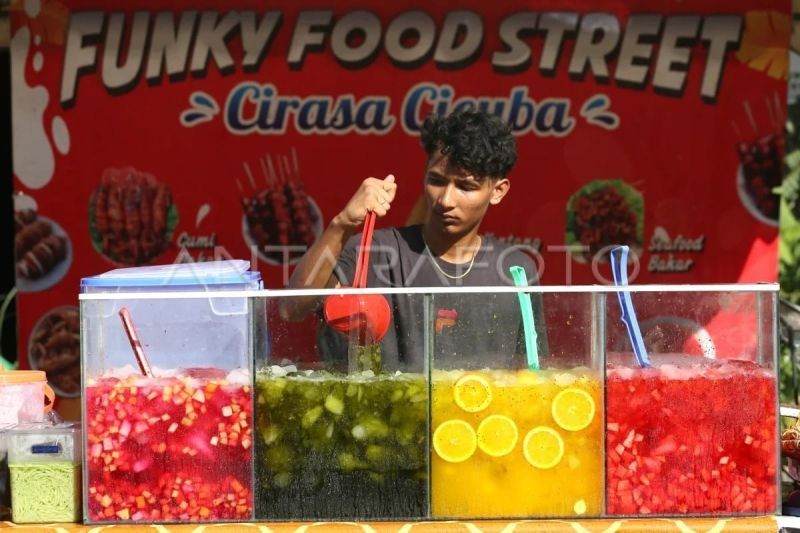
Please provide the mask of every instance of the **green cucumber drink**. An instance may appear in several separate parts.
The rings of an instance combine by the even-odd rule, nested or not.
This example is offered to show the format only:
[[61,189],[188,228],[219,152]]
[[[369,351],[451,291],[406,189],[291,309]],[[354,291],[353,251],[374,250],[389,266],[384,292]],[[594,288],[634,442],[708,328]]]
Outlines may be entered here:
[[288,519],[383,519],[425,517],[427,510],[427,426],[428,392],[423,374],[400,373],[377,374],[371,369],[347,375],[325,371],[299,371],[293,366],[270,366],[258,372],[256,380],[256,513],[259,518]]

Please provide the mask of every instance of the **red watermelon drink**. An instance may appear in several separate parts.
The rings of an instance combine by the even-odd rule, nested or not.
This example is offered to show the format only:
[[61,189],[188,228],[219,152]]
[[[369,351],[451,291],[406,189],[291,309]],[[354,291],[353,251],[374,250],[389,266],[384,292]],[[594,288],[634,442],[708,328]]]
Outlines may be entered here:
[[252,394],[248,372],[239,370],[228,373],[213,369],[195,369],[187,372],[148,378],[134,373],[124,377],[103,377],[89,380],[86,387],[87,475],[87,503],[88,519],[93,522],[120,521],[151,522],[220,521],[251,519],[253,510],[251,453],[252,449]]
[[756,514],[773,513],[777,510],[778,470],[776,377],[774,373],[752,362],[680,356],[659,356],[653,368],[633,368],[610,365],[607,378],[607,507],[611,515]]

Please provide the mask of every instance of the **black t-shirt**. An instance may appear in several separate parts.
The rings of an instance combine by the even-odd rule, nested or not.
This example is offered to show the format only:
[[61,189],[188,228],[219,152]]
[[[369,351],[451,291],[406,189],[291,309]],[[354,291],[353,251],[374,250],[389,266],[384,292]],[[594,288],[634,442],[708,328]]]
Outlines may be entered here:
[[[425,314],[426,300],[423,294],[403,295],[386,295],[392,311],[392,322],[386,335],[381,342],[383,368],[390,371],[399,370],[418,372],[424,369],[425,320],[428,315],[432,321],[434,368],[522,367],[525,360],[525,347],[521,313],[517,293],[490,294],[469,293],[469,287],[514,285],[508,268],[515,265],[524,267],[531,284],[537,284],[536,267],[529,255],[492,237],[482,236],[480,249],[475,256],[471,269],[469,264],[453,265],[435,257],[426,249],[420,225],[376,230],[373,235],[367,286],[371,288],[406,287],[465,287],[463,294],[431,294],[430,315]],[[357,234],[347,241],[334,272],[342,285],[349,286],[354,275],[361,235]],[[322,333],[320,345],[324,359],[341,362],[347,353],[346,338],[329,330]],[[540,297],[532,295],[539,351],[545,354],[547,347]],[[445,272],[456,279],[446,276],[434,265],[434,261]]]

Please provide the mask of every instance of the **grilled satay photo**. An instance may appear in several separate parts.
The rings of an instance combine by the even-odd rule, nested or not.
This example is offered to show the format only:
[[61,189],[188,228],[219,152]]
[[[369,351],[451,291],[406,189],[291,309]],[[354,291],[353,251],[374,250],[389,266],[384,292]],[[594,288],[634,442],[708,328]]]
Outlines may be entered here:
[[169,216],[173,205],[171,193],[167,185],[161,183],[151,174],[139,171],[131,167],[118,169],[108,169],[104,171],[102,179],[96,190],[90,205],[94,210],[93,238],[96,246],[106,257],[115,262],[128,265],[146,264],[163,251],[169,242]]
[[153,208],[152,212],[153,216],[153,229],[156,234],[162,234],[166,228],[168,211],[171,200],[170,192],[166,186],[162,184],[160,184],[157,189],[153,203]]
[[[240,202],[245,216],[249,236],[264,254],[278,260],[283,260],[283,252],[270,252],[270,247],[281,246],[310,246],[316,238],[315,229],[314,210],[299,176],[299,167],[294,150],[291,155],[295,165],[290,165],[287,156],[279,157],[275,166],[271,155],[259,161],[266,188],[262,189],[256,186],[249,165],[244,165],[253,193],[248,195],[241,182],[237,182],[241,195]],[[289,255],[298,255],[295,251]]]
[[49,382],[57,389],[66,393],[78,391],[80,387],[80,369],[79,365],[73,365],[60,372],[56,373],[49,377]]
[[138,184],[132,183],[126,186],[125,197],[125,228],[128,235],[134,240],[138,237],[141,231],[141,215],[140,211],[141,193],[141,188]]
[[315,239],[312,223],[310,217],[310,205],[302,184],[291,181],[285,186],[285,193],[289,202],[294,231],[296,232],[297,239],[300,243],[310,247],[313,243]]
[[44,220],[39,219],[32,223],[23,227],[15,236],[15,251],[16,257],[20,258],[38,242],[48,236],[52,233],[52,227],[50,223]]
[[152,222],[153,218],[152,211],[154,191],[147,183],[141,189],[139,219],[143,230],[142,234],[146,234],[151,227],[152,229]]
[[16,212],[14,216],[15,224],[15,232],[19,233],[21,229],[26,226],[33,223],[37,219],[37,214],[35,210],[31,209],[25,209]]
[[95,194],[95,207],[94,211],[95,221],[95,226],[100,233],[107,233],[109,229],[108,208],[108,204],[109,184],[101,182],[99,185]]
[[157,254],[162,245],[163,241],[156,238],[154,232],[148,228],[143,234],[140,240],[140,249],[144,257],[151,257]]
[[78,363],[80,355],[79,342],[79,334],[65,331],[51,335],[45,343],[39,343],[35,345],[33,349],[35,353],[39,357],[38,368],[48,373],[56,372],[65,369]]
[[31,334],[29,357],[32,367],[46,372],[48,381],[55,387],[58,395],[70,395],[77,394],[80,389],[80,341],[79,337],[78,310],[73,307],[64,307],[53,310],[40,319]]
[[51,234],[40,241],[17,262],[17,275],[27,279],[37,279],[43,276],[52,270],[58,263],[66,258],[67,252],[67,242],[65,238],[61,236]]
[[112,234],[120,237],[125,227],[123,208],[122,189],[118,184],[114,184],[110,187],[107,208],[107,215],[110,222],[110,229]]

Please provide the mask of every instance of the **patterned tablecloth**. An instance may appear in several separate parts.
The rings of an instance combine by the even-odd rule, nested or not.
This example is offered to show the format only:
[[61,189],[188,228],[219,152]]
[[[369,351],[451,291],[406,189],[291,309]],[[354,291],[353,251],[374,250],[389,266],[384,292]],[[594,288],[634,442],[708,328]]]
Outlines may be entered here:
[[251,531],[255,533],[390,533],[520,533],[557,532],[582,533],[625,533],[629,532],[646,533],[705,533],[738,532],[746,533],[773,532],[778,530],[776,517],[762,517],[706,519],[637,519],[572,521],[564,520],[442,522],[417,522],[411,523],[389,522],[339,523],[272,523],[188,525],[160,525],[88,526],[77,524],[26,525],[0,522],[0,529],[9,529],[18,532],[43,533],[246,533]]

